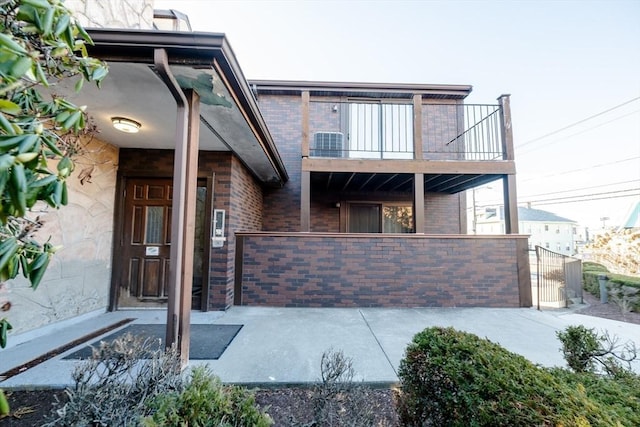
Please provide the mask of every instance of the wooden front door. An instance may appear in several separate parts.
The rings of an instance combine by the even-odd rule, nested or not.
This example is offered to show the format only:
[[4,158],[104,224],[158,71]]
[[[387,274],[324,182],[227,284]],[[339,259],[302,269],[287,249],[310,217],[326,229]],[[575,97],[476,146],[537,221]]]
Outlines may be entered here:
[[[119,277],[117,303],[118,308],[131,307],[165,307],[168,299],[168,290],[170,258],[172,201],[172,180],[165,178],[128,178],[125,183],[124,206],[120,254],[116,253],[114,261],[120,273]],[[197,192],[194,251],[194,266],[192,309],[202,309],[203,297],[203,289],[206,282],[208,264],[203,261],[208,258],[207,246],[210,218],[206,213],[210,208],[207,198],[207,183],[198,182]]]

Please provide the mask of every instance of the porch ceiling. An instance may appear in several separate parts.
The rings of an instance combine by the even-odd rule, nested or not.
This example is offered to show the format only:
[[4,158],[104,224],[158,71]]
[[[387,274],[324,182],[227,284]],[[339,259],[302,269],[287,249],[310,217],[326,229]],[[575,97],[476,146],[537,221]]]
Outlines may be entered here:
[[[55,92],[61,92],[78,105],[88,105],[87,111],[97,127],[100,139],[119,147],[132,148],[174,149],[176,140],[176,103],[167,87],[156,73],[153,64],[154,49],[164,49],[167,53],[171,71],[182,88],[193,88],[200,96],[200,151],[232,151],[261,182],[279,187],[288,178],[285,168],[232,52],[222,34],[96,29],[88,31],[96,44],[89,49],[89,54],[107,61],[109,65],[109,73],[100,89],[87,83],[79,94],[72,91],[73,81],[55,88]],[[111,117],[126,117],[141,123],[140,132],[133,134],[123,133],[112,127]]]
[[[395,192],[412,193],[414,188],[414,173],[377,173],[355,172],[311,172],[311,188],[318,191],[335,193],[346,192]],[[424,174],[424,192],[435,192],[453,194],[499,179],[503,175],[491,174]]]

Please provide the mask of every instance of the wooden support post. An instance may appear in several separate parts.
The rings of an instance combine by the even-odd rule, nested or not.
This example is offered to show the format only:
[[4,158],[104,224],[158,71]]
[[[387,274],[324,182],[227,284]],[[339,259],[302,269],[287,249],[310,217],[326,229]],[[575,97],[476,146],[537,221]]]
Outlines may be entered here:
[[419,160],[423,160],[423,152],[422,129],[422,95],[416,94],[413,98],[413,108],[414,114],[413,118],[414,140],[414,159]]
[[420,173],[416,173],[414,176],[414,218],[415,234],[424,234],[425,228],[425,209],[424,186],[424,174]]
[[302,151],[302,157],[304,158],[309,156],[310,133],[309,132],[310,127],[309,123],[310,119],[310,95],[309,91],[303,91],[302,94],[302,144],[301,143]]
[[[186,169],[188,141],[188,102],[182,90],[170,70],[166,51],[162,49],[154,49],[154,65],[160,77],[168,88],[176,102],[177,106],[176,133],[174,157],[173,187],[172,204],[177,207],[184,205],[186,190]],[[180,302],[181,283],[183,263],[184,229],[184,210],[179,208],[172,211],[171,233],[170,264],[169,270],[168,289],[167,318],[165,344],[167,349],[176,344],[180,350],[179,342]]]
[[310,171],[304,169],[301,174],[301,195],[300,216],[301,232],[310,232],[310,188]]
[[186,95],[188,106],[188,132],[185,167],[185,191],[184,204],[173,208],[174,213],[178,208],[183,209],[184,221],[181,228],[184,238],[182,248],[182,259],[180,303],[180,316],[178,332],[178,343],[180,350],[180,355],[183,367],[187,365],[189,360],[190,327],[191,315],[194,247],[196,212],[197,183],[199,143],[200,103],[198,94],[192,90],[187,90]]
[[518,234],[519,232],[517,203],[516,182],[515,175],[503,175],[503,193],[505,217],[505,234]]

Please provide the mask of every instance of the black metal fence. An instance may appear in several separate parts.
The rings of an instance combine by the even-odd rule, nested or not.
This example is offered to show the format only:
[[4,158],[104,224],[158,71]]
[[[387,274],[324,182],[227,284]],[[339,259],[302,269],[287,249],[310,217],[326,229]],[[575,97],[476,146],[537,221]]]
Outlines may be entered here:
[[412,103],[342,102],[312,101],[309,106],[310,156],[315,157],[378,159],[415,159],[414,140],[416,120],[420,120],[423,158],[429,160],[504,160],[500,105],[462,104],[453,103],[443,104],[423,104],[421,117],[416,117]]
[[567,307],[570,300],[579,299],[581,304],[583,300],[582,273],[581,260],[554,252],[539,246],[535,246],[536,258],[536,278],[535,282],[537,285],[537,308],[540,309],[542,303],[553,303],[563,307]]

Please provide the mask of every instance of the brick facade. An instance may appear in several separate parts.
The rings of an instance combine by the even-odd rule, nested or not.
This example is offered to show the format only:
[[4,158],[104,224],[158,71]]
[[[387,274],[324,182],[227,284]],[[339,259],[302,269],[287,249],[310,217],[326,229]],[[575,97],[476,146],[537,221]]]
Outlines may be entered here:
[[268,126],[289,175],[289,181],[285,183],[283,187],[278,189],[268,189],[264,191],[264,202],[263,229],[267,231],[288,231],[295,232],[300,231],[300,211],[302,139],[302,102],[300,96],[273,96],[259,95],[258,100],[259,108]]
[[284,233],[272,234],[249,234],[243,235],[242,305],[295,307],[518,307],[521,303],[518,285],[519,267],[515,255],[519,249],[518,241],[526,236],[474,237],[399,235],[323,235],[319,234],[297,235]]
[[[226,213],[225,235],[227,240],[222,248],[211,248],[209,272],[210,276],[208,309],[226,309],[232,304],[235,267],[235,232],[240,230],[245,231],[261,231],[262,205],[262,190],[253,177],[236,157],[228,152],[200,152],[198,166],[198,178],[213,178],[213,209],[223,209]],[[119,176],[124,177],[161,177],[168,178],[172,176],[174,157],[172,150],[155,150],[121,149],[119,161]]]

